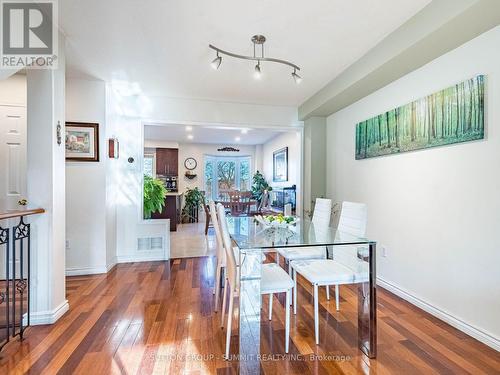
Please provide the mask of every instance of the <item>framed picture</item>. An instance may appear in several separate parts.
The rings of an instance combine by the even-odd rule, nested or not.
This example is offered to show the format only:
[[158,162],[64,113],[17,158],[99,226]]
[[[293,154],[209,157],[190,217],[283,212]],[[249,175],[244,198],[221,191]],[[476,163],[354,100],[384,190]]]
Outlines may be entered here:
[[66,156],[66,161],[99,162],[99,138],[98,129],[99,125],[96,123],[88,123],[66,122],[65,144]]
[[361,122],[356,125],[355,148],[355,159],[358,160],[453,144],[484,139],[485,133],[485,75],[479,75],[434,93]]
[[288,147],[286,147],[281,149],[274,152],[273,155],[273,182],[284,182],[288,181]]

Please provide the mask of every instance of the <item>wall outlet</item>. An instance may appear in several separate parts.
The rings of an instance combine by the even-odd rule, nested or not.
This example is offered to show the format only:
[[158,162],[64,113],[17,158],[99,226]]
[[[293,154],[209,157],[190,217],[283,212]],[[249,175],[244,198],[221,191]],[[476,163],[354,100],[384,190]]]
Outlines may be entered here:
[[70,241],[67,239],[65,242],[65,246],[66,250],[70,249]]
[[382,246],[382,257],[387,257],[387,248],[386,246]]

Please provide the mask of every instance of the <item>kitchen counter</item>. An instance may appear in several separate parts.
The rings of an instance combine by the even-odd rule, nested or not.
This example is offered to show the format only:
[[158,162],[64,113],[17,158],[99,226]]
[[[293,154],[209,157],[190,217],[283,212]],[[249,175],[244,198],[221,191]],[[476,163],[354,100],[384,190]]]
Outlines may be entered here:
[[180,196],[184,194],[183,192],[168,192],[167,191],[166,196]]
[[177,225],[180,219],[181,207],[183,192],[167,192],[165,198],[165,205],[161,212],[157,212],[152,214],[151,219],[170,219],[170,231],[176,231]]

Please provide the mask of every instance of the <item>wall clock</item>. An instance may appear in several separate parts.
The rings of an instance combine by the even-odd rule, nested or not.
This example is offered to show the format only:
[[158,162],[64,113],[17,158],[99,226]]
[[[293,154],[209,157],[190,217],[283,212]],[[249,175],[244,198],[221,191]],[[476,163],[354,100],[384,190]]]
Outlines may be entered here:
[[184,163],[184,166],[189,170],[193,170],[197,167],[197,163],[195,159],[191,157],[188,158],[187,157]]

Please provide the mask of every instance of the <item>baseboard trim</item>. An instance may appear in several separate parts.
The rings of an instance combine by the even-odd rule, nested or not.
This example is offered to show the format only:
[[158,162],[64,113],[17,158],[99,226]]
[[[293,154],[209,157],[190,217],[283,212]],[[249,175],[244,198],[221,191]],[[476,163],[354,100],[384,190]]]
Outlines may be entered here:
[[111,271],[117,264],[122,263],[140,262],[157,261],[162,261],[170,259],[164,256],[166,255],[153,255],[137,256],[133,256],[118,256],[114,258],[112,263],[106,266],[90,267],[74,268],[70,268],[65,271],[66,276],[79,276],[99,274],[105,274]]
[[483,343],[500,352],[500,339],[497,338],[465,322],[442,310],[415,296],[403,289],[379,277],[377,279],[377,285],[381,286],[401,298],[420,308],[430,314]]
[[66,313],[69,309],[69,304],[66,299],[61,305],[54,309],[49,311],[35,312],[31,313],[30,318],[30,325],[40,325],[53,324]]
[[115,258],[112,263],[108,264],[106,268],[106,273],[110,272],[113,268],[117,265],[116,258]]
[[136,255],[132,255],[130,256],[117,256],[116,258],[116,262],[119,263],[144,262],[153,261],[165,261],[170,259],[164,255],[147,255],[141,256]]
[[108,267],[104,266],[99,266],[97,267],[92,267],[74,268],[70,268],[66,269],[66,276],[76,276],[85,275],[100,274],[107,273],[108,271]]

